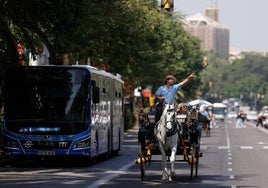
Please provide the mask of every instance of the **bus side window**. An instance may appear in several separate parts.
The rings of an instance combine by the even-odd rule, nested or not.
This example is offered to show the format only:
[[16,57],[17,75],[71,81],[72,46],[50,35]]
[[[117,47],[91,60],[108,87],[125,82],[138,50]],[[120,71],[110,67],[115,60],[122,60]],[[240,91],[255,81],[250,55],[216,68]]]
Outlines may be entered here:
[[92,80],[92,97],[93,103],[99,103],[100,100],[99,95],[100,91],[99,87],[96,86],[96,81],[94,80]]

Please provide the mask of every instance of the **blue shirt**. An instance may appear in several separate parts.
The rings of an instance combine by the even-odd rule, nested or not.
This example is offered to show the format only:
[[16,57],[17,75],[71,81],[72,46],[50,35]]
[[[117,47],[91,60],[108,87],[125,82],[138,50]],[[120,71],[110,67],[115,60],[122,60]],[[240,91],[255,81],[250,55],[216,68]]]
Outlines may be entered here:
[[174,103],[177,92],[181,89],[181,83],[173,85],[169,88],[168,89],[166,85],[164,85],[159,87],[155,94],[155,95],[164,96],[165,100],[165,103],[169,104],[173,104]]

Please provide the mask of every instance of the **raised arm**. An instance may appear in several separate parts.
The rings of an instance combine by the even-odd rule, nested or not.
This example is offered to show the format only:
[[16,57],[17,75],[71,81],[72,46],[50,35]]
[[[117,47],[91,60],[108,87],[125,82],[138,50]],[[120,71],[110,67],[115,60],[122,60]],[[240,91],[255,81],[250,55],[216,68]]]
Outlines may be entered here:
[[181,83],[181,87],[185,86],[195,75],[195,73],[192,73],[184,79]]

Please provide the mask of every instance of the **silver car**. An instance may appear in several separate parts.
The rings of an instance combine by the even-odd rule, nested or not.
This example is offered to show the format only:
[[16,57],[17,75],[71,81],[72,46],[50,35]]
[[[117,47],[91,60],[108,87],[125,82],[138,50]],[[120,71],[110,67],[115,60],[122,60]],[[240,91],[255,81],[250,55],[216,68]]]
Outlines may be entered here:
[[258,119],[257,115],[258,117],[258,115],[256,111],[249,111],[246,116],[246,120],[249,121],[257,121]]
[[233,111],[231,111],[227,113],[227,118],[229,119],[233,119],[237,118],[237,112]]

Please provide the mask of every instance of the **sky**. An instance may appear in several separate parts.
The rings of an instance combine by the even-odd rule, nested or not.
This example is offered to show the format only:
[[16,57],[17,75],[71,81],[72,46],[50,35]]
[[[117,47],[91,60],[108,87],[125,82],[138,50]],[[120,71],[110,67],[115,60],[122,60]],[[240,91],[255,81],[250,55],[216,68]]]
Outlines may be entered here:
[[268,50],[268,10],[267,12],[268,4],[268,0],[174,0],[174,12],[179,12],[184,15],[188,16],[200,13],[205,16],[205,9],[208,8],[215,7],[219,9],[219,23],[225,26],[229,29],[230,35],[230,48],[238,48],[242,50]]

